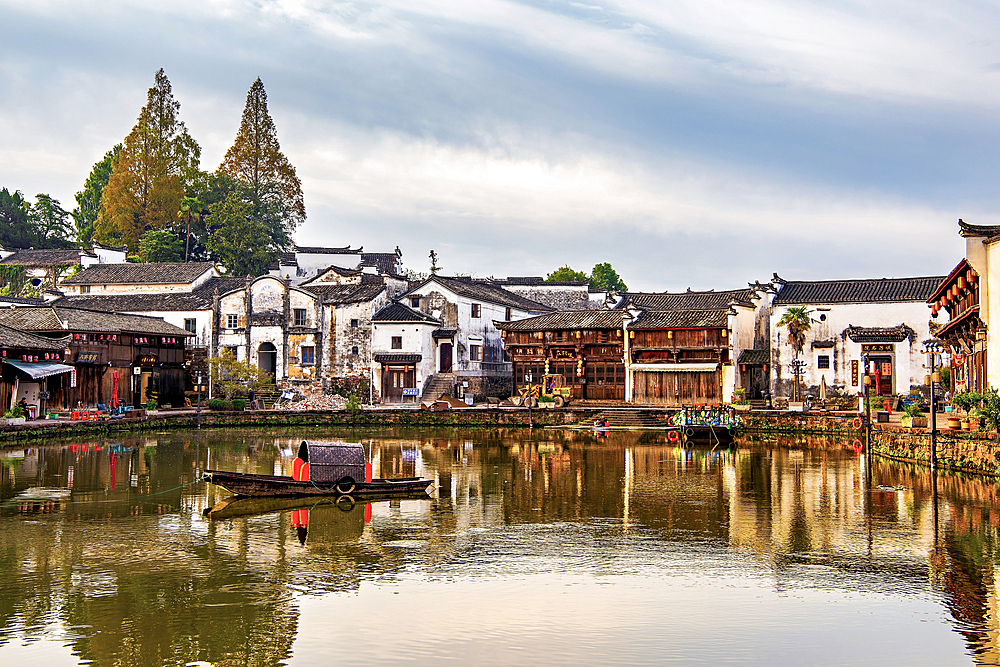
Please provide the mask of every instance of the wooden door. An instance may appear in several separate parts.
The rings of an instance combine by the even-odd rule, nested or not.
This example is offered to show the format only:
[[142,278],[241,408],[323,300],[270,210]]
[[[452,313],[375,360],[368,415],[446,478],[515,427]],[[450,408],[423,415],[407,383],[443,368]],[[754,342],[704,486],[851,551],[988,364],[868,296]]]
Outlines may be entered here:
[[453,346],[451,342],[440,343],[440,372],[444,373],[452,371],[453,356],[452,352]]
[[383,401],[390,403],[397,403],[402,401],[403,391],[404,388],[415,388],[415,366],[387,366],[383,372],[382,391]]

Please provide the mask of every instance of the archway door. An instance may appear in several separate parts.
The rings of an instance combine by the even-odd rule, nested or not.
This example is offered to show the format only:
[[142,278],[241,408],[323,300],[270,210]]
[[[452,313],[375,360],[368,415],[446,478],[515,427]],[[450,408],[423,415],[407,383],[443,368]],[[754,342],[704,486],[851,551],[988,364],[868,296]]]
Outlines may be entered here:
[[260,370],[270,374],[270,382],[275,382],[277,375],[277,349],[273,343],[265,342],[260,345],[258,349],[258,365]]

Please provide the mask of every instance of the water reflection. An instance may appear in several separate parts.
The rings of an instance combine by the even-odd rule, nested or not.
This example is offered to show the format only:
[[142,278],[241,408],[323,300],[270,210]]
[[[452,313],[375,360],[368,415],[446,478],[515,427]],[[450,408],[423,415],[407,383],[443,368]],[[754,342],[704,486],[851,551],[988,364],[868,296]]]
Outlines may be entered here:
[[[181,433],[52,445],[0,452],[0,658],[30,656],[66,662],[56,648],[69,647],[73,662],[133,665],[197,662],[271,665],[296,660],[321,662],[331,648],[301,630],[344,608],[361,619],[382,598],[370,586],[408,586],[447,597],[448,585],[490,582],[495,605],[503,606],[526,578],[586,587],[618,582],[639,617],[672,614],[692,587],[701,592],[682,604],[713,605],[736,599],[725,588],[765,590],[776,610],[806,607],[795,632],[824,628],[846,646],[865,637],[849,618],[891,606],[895,632],[922,637],[928,624],[948,630],[955,641],[880,655],[876,646],[848,654],[852,662],[876,664],[887,655],[917,665],[965,656],[983,665],[1000,662],[995,546],[1000,513],[995,481],[941,473],[935,482],[926,470],[878,458],[869,463],[849,443],[817,439],[745,441],[736,450],[681,449],[656,432],[398,430],[379,435],[351,431],[309,432],[309,438],[338,437],[364,443],[379,477],[431,477],[439,485],[435,497],[336,506],[331,500],[225,502],[227,491],[198,481],[205,468],[287,475],[302,433],[279,431]],[[695,662],[736,656],[734,644],[693,648],[660,626],[661,638],[605,637],[602,646],[613,656],[628,641],[639,662],[669,657]],[[530,645],[537,659],[596,661],[601,651],[566,645],[565,619],[554,618],[550,630],[531,629],[518,640]],[[426,629],[396,638],[393,657],[416,659],[455,654],[450,632],[428,637]],[[773,627],[751,611],[728,610],[728,632],[748,646],[765,645],[790,629]],[[630,588],[633,578],[677,595],[673,603],[664,592]],[[485,634],[478,642],[510,642],[511,634]],[[478,654],[481,662],[500,662],[503,652]],[[601,632],[577,617],[580,632]],[[391,659],[369,645],[370,659]],[[830,596],[851,614],[832,611]]]

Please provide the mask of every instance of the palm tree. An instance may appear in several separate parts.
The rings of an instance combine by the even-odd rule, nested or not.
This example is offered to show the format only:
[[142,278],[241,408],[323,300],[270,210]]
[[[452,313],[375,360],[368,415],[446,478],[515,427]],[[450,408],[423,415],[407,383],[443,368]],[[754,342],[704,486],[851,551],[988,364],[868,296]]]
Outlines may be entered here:
[[[812,321],[811,317],[812,311],[808,310],[806,306],[797,306],[787,308],[776,326],[786,327],[788,334],[788,340],[793,349],[794,355],[793,368],[797,369],[799,355],[802,351],[806,340],[806,334],[811,328]],[[799,389],[798,375],[794,375],[795,379],[794,385],[794,392],[796,400],[798,399]]]
[[187,225],[185,240],[184,261],[188,261],[190,242],[190,230],[192,218],[197,218],[201,215],[202,209],[205,207],[198,197],[185,196],[180,205],[180,209],[177,214],[179,220],[186,221]]

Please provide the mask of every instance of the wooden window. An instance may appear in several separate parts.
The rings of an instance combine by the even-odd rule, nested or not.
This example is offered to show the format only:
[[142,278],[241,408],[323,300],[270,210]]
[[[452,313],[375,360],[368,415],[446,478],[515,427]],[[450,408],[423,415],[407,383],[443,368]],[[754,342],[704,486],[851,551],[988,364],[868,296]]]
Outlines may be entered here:
[[301,363],[304,365],[313,365],[315,362],[314,354],[315,350],[314,346],[301,346],[300,350],[301,354]]
[[196,318],[184,318],[184,329],[190,333],[197,334],[197,322]]
[[470,347],[470,361],[481,361],[482,356],[481,353],[482,347],[479,345],[472,344]]
[[402,349],[402,336],[393,336],[391,339],[391,349]]
[[305,309],[293,309],[293,320],[294,326],[303,327],[307,326],[307,318]]
[[830,369],[830,359],[829,355],[819,355],[817,358],[817,369]]
[[475,304],[471,304],[471,318],[481,318],[481,304]]
[[565,335],[563,331],[558,331],[554,332],[554,341],[557,342],[563,342],[565,338]]
[[353,345],[351,354],[354,356],[356,356],[359,354],[359,350],[358,346],[354,346]]
[[607,331],[597,331],[597,341],[600,343],[605,343],[610,341],[610,333]]
[[227,323],[226,328],[233,329],[238,328],[238,316],[234,314],[227,314],[226,317],[226,321]]
[[359,325],[359,320],[357,319],[351,319],[350,324],[351,328],[357,328]]
[[238,346],[227,346],[223,349],[231,354],[234,359],[238,359]]
[[419,308],[420,306],[420,297],[411,297],[410,302],[411,307],[414,308]]
[[80,288],[80,293],[83,294],[89,294],[91,291],[91,286],[89,285],[81,285]]
[[511,321],[512,319],[512,308],[508,307],[507,307],[505,311],[505,317],[506,321]]

